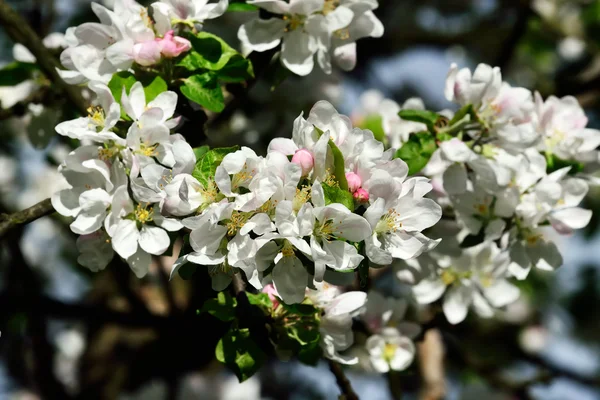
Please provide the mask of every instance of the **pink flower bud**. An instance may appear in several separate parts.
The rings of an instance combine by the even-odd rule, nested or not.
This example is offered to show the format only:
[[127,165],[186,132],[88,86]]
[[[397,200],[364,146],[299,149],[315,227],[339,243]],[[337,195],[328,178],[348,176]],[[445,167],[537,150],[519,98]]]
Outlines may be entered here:
[[364,203],[368,202],[369,198],[369,194],[368,193],[365,189],[361,188],[360,188],[354,192],[353,196],[355,200],[359,202]]
[[178,56],[183,53],[188,51],[191,49],[191,45],[190,41],[182,37],[174,36],[174,31],[170,30],[165,34],[163,38],[158,38],[154,39],[159,43],[162,55],[167,58],[173,58]]
[[361,179],[356,173],[352,172],[349,172],[345,174],[350,192],[354,193],[360,188],[362,184],[362,180]]
[[292,158],[291,162],[295,163],[301,166],[302,170],[302,175],[305,176],[312,170],[314,164],[314,160],[312,155],[307,149],[301,149],[296,151]]
[[155,41],[146,41],[148,42],[139,43],[135,44],[133,48],[133,53],[134,61],[138,64],[144,66],[149,66],[154,65],[160,62],[161,58],[161,47],[159,43]]
[[269,297],[269,298],[273,304],[273,308],[277,308],[279,304],[278,293],[273,284],[267,284],[262,290],[263,293],[267,293]]

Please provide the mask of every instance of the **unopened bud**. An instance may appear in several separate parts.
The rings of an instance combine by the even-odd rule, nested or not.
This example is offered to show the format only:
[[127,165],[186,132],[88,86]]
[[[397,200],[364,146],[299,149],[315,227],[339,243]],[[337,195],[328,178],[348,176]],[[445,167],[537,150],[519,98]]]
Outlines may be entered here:
[[365,189],[361,188],[360,188],[354,192],[353,196],[355,200],[359,202],[364,203],[368,202],[369,198],[369,194],[368,193]]
[[162,55],[167,58],[174,58],[191,49],[191,45],[190,41],[182,37],[174,36],[174,31],[170,30],[165,34],[163,38],[158,38],[154,40],[159,43]]
[[144,66],[151,66],[156,64],[160,62],[161,58],[161,47],[159,43],[153,40],[149,41],[135,44],[133,48],[133,53],[134,61],[138,64]]
[[269,297],[269,298],[273,304],[274,309],[278,307],[279,303],[278,293],[276,289],[273,284],[269,284],[265,286],[264,286],[262,290],[263,293],[267,293]]
[[311,152],[305,149],[301,149],[296,151],[292,158],[291,162],[300,165],[302,170],[302,175],[305,176],[313,169],[314,164],[314,160]]
[[348,185],[348,189],[349,189],[351,193],[355,193],[362,185],[362,181],[360,177],[356,173],[352,172],[349,172],[345,174],[347,181]]

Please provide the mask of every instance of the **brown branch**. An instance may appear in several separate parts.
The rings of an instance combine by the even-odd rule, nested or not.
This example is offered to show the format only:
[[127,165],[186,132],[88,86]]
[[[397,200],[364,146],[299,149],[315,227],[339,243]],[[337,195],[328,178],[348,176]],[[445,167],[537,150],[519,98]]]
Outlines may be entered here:
[[0,238],[8,231],[16,226],[26,224],[53,213],[55,211],[51,203],[51,200],[48,198],[24,210],[11,214],[0,215]]
[[350,382],[346,376],[343,369],[341,365],[331,360],[328,361],[329,368],[334,375],[336,379],[337,384],[341,391],[341,400],[359,400],[358,395],[354,391]]
[[444,356],[445,350],[440,331],[437,328],[426,331],[423,342],[417,343],[418,348],[419,366],[420,371],[423,382],[419,397],[422,400],[439,400],[445,398],[446,392],[446,388],[444,368]]
[[29,49],[32,54],[36,57],[37,63],[45,74],[69,100],[81,114],[86,115],[87,103],[83,97],[79,88],[68,84],[61,78],[57,71],[60,66],[57,61],[43,44],[41,40],[28,23],[15,11],[7,4],[5,0],[0,0],[0,23],[4,28],[9,37],[15,41],[22,44]]

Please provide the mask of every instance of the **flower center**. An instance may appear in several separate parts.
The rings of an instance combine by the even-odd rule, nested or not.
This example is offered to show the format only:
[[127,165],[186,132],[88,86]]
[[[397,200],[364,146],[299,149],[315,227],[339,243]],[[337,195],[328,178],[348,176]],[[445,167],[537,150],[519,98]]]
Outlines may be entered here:
[[308,186],[303,186],[302,189],[296,189],[296,193],[293,200],[292,204],[293,206],[293,211],[298,212],[302,207],[311,197],[311,188]]
[[104,161],[108,161],[112,159],[115,155],[119,153],[119,149],[116,147],[108,147],[106,148],[99,148],[98,151],[98,158]]
[[285,29],[286,33],[294,30],[300,27],[304,26],[304,24],[306,17],[301,15],[293,14],[295,15],[285,15],[284,14],[283,19],[289,23]]
[[150,145],[148,146],[142,143],[141,145],[140,143],[139,153],[149,157],[158,156],[158,154],[157,150],[158,144]]
[[393,359],[395,355],[398,346],[395,344],[390,343],[386,343],[384,346],[383,357],[386,362],[390,363]]
[[100,128],[104,127],[105,121],[105,113],[102,107],[98,106],[90,106],[87,110],[88,114],[89,124],[96,127],[100,127]]
[[326,221],[315,229],[315,236],[318,236],[326,240],[330,240],[334,236],[333,234],[336,230],[335,224],[333,219],[331,219]]
[[205,188],[201,186],[198,190],[207,205],[218,202],[222,196],[219,192],[217,187],[213,179],[209,179]]
[[135,217],[136,220],[142,224],[144,224],[153,220],[152,213],[153,215],[153,207],[145,207],[140,204],[138,204],[134,213]]
[[249,214],[244,212],[236,211],[232,212],[231,218],[227,221],[226,225],[227,229],[227,233],[229,236],[233,236],[244,226],[248,219]]
[[247,186],[247,185],[252,179],[256,173],[256,170],[254,169],[250,171],[246,170],[246,165],[244,165],[244,169],[236,174],[235,173],[232,177],[232,189],[237,189],[242,186]]
[[283,247],[281,251],[282,255],[285,257],[293,257],[295,254],[294,248],[290,242],[286,240],[285,239]]
[[378,233],[395,233],[402,228],[402,223],[400,220],[400,213],[390,207],[387,214],[384,215],[377,224],[375,230]]
[[323,15],[327,15],[335,10],[340,4],[340,0],[325,0],[323,10]]
[[443,270],[440,276],[440,278],[445,285],[449,286],[463,278],[468,279],[471,277],[472,273],[469,271],[461,273],[455,270],[450,267]]

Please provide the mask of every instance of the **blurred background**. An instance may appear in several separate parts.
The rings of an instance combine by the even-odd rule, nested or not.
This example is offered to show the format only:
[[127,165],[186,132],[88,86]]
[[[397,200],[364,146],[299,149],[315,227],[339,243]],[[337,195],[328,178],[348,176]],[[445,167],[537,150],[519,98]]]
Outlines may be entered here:
[[[206,298],[214,297],[206,273],[200,268],[190,280],[167,279],[173,259],[158,257],[148,277],[138,281],[126,265],[116,258],[105,270],[94,273],[78,265],[75,238],[65,221],[55,214],[14,230],[0,241],[0,399],[337,399],[339,389],[325,364],[316,368],[271,360],[257,376],[242,384],[214,359],[214,346],[224,329],[214,317],[195,314]],[[600,0],[382,0],[376,13],[386,28],[382,39],[364,39],[358,42],[358,66],[353,72],[324,75],[317,68],[307,79],[291,76],[281,83],[263,78],[235,108],[218,117],[204,133],[197,124],[186,129],[186,137],[195,145],[246,145],[263,154],[271,137],[291,135],[293,120],[317,101],[325,98],[357,122],[370,113],[380,97],[391,98],[400,104],[412,97],[421,97],[428,109],[453,108],[443,97],[444,80],[451,62],[474,68],[480,62],[502,67],[503,77],[511,83],[538,91],[543,95],[575,96],[586,110],[592,128],[599,128],[600,80]],[[361,400],[411,399],[600,399],[600,192],[592,189],[586,205],[596,214],[588,229],[571,237],[558,238],[565,263],[556,273],[534,273],[522,284],[522,298],[490,321],[471,317],[455,328],[414,306],[412,316],[425,327],[437,325],[442,347],[418,345],[422,352],[414,366],[401,374],[377,375],[358,367],[347,372]],[[31,206],[65,186],[55,169],[73,146],[54,133],[56,122],[73,118],[75,112],[56,95],[43,76],[12,86],[0,78],[0,213],[16,211]],[[12,4],[43,37],[87,21],[96,21],[87,0],[11,0]],[[247,13],[230,13],[204,26],[239,49],[236,33],[240,24],[253,16]],[[7,64],[23,55],[0,28],[0,63]],[[406,293],[390,269],[379,276],[378,287],[391,296]],[[428,397],[423,387],[445,381],[444,397]],[[428,359],[444,357],[433,372]],[[50,35],[45,45],[55,48],[56,38]],[[111,7],[112,0],[97,0]]]

